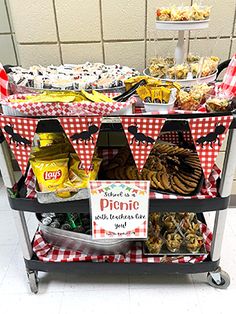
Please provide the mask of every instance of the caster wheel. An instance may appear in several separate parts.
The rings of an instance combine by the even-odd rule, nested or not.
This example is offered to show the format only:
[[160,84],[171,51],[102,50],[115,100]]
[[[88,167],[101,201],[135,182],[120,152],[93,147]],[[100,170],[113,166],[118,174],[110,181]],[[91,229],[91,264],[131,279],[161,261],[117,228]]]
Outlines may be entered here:
[[208,273],[207,276],[207,280],[209,285],[215,288],[222,289],[226,289],[230,284],[230,278],[227,272],[221,270],[218,272]]
[[27,272],[27,274],[29,282],[30,289],[32,293],[37,294],[38,292],[38,284],[39,282],[38,275],[37,271],[31,271]]

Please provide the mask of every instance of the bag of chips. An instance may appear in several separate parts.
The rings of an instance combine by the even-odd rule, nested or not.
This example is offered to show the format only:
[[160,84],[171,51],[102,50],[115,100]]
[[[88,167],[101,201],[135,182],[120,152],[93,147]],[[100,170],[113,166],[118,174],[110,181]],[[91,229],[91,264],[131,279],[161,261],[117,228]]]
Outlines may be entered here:
[[69,181],[64,184],[69,187],[69,186],[73,186],[79,189],[82,188],[87,188],[90,180],[95,180],[97,177],[102,160],[102,159],[97,158],[93,158],[92,163],[92,168],[87,174],[84,169],[80,167],[81,163],[79,157],[75,154],[70,154],[69,173]]
[[53,148],[52,146],[47,146],[38,148],[38,147],[33,149],[31,153],[30,158],[32,159],[36,158],[37,159],[42,159],[42,160],[49,157],[50,158],[51,156],[51,160],[55,159],[59,159],[58,156],[58,155],[67,153],[65,154],[69,155],[69,153],[74,153],[74,151],[73,146],[69,143],[60,143],[58,144],[53,144]]
[[38,133],[39,139],[39,146],[42,147],[49,146],[55,144],[68,142],[68,141],[64,135],[65,134],[61,133],[57,132],[59,133]]
[[67,158],[62,158],[64,159],[50,160],[40,160],[36,159],[34,160],[30,160],[31,165],[34,173],[36,177],[40,191],[43,192],[48,192],[52,191],[55,192],[64,188],[64,183],[69,180],[68,179],[68,163],[69,159]]

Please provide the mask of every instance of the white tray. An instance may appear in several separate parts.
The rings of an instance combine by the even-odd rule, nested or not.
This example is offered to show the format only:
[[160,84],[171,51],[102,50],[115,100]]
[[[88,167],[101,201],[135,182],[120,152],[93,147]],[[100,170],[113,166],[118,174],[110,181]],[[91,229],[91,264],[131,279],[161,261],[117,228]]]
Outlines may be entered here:
[[[9,87],[10,85],[10,90],[15,94],[21,93],[19,94],[32,93],[38,93],[46,91],[57,92],[72,92],[70,91],[78,92],[81,90],[79,89],[70,89],[72,90],[67,89],[63,89],[47,88],[38,88],[23,86],[15,84],[15,82],[10,82]],[[94,88],[93,90],[100,92],[109,93],[123,93],[125,90],[125,85],[121,85],[123,86],[112,87],[102,88]],[[92,89],[84,89],[87,91],[92,91]]]
[[173,109],[175,101],[176,101],[176,89],[172,89],[171,92],[170,99],[168,104],[160,103],[147,103],[143,102],[145,109],[146,112],[148,113],[159,112],[164,113],[168,113],[169,110]]
[[[175,79],[177,80],[173,79],[161,78],[162,81],[177,82],[183,86],[186,87],[192,86],[201,83],[199,84],[206,83],[210,83],[215,81],[217,76],[218,71],[216,71],[216,72],[208,76],[199,78],[187,79],[180,79],[182,80]],[[143,74],[147,76],[151,76],[149,70],[149,68],[145,68],[147,69],[144,69]]]
[[195,21],[156,21],[156,29],[163,30],[190,30],[201,29],[205,29],[209,27],[209,19],[205,20]]

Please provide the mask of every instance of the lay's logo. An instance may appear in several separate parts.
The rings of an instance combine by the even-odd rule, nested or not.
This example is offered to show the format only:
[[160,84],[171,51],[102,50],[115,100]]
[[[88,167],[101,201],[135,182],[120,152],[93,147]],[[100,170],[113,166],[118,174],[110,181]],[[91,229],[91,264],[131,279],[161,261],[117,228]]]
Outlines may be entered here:
[[62,171],[59,169],[60,170],[52,171],[45,171],[44,174],[44,180],[55,180],[59,179],[62,175]]

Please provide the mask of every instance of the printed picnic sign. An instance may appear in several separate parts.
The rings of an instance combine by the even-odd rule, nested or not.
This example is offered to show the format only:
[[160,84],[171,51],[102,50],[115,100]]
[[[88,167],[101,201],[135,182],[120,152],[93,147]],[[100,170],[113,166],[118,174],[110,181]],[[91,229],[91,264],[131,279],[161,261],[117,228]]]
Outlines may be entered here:
[[90,181],[90,193],[92,221],[92,235],[93,239],[107,239],[128,238],[143,239],[147,238],[148,220],[149,196],[149,191],[150,181],[144,181]]

